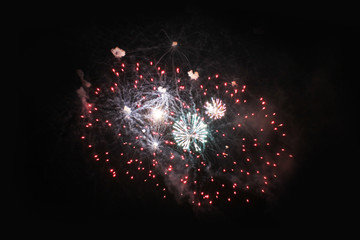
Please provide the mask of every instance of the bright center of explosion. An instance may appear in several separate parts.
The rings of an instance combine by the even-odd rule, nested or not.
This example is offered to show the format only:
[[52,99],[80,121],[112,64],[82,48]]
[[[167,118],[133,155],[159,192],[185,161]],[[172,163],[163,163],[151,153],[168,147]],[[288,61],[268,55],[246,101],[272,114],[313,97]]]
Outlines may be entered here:
[[156,108],[152,110],[151,115],[152,119],[154,122],[158,122],[164,119],[164,111],[160,109]]

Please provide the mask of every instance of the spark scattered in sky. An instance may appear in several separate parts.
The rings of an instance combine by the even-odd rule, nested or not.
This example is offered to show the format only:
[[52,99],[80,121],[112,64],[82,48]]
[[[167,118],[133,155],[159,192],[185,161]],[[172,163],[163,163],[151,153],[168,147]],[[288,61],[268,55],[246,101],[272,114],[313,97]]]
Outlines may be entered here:
[[[285,124],[263,97],[248,94],[246,84],[237,77],[221,77],[222,69],[217,73],[206,74],[206,66],[202,68],[202,76],[189,68],[189,62],[175,56],[166,50],[159,59],[144,56],[132,49],[125,56],[125,50],[116,47],[110,50],[114,57],[108,69],[112,77],[102,82],[89,83],[77,90],[83,106],[83,111],[80,115],[80,120],[83,127],[81,138],[93,159],[115,179],[119,179],[129,187],[138,187],[125,182],[142,182],[154,188],[164,200],[170,194],[183,201],[191,203],[194,207],[213,206],[224,202],[229,203],[234,201],[244,204],[250,204],[254,195],[265,198],[270,189],[277,185],[281,167],[294,157],[286,148],[286,139]],[[173,48],[179,44],[174,41],[168,48]]]

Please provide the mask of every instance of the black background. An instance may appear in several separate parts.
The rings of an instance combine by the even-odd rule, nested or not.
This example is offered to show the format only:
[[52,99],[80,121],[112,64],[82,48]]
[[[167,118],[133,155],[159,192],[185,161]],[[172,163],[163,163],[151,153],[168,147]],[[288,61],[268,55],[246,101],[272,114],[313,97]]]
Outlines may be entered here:
[[[333,224],[344,220],[346,214],[353,212],[354,208],[347,208],[354,197],[353,191],[348,189],[353,178],[349,172],[357,159],[351,154],[355,146],[353,120],[356,116],[356,76],[353,71],[357,67],[356,52],[359,29],[358,18],[351,6],[325,5],[305,5],[292,7],[229,5],[220,2],[212,4],[176,3],[121,4],[94,7],[52,6],[22,14],[17,36],[17,51],[18,69],[16,118],[17,119],[13,187],[14,191],[11,209],[14,224],[26,226],[55,226],[71,224],[108,225],[123,223],[127,226],[170,226],[176,229],[179,223],[191,226],[217,226],[230,224],[281,227],[288,225],[306,229],[319,223]],[[269,89],[268,96],[282,94],[281,107],[296,129],[296,167],[278,201],[269,209],[249,209],[235,208],[219,215],[197,218],[187,206],[179,207],[174,201],[158,202],[151,196],[140,199],[128,192],[124,197],[115,181],[104,176],[85,158],[77,137],[74,110],[70,110],[77,97],[75,91],[81,85],[75,71],[85,66],[91,51],[102,51],[105,46],[113,44],[110,38],[98,38],[99,34],[104,37],[109,29],[113,30],[125,24],[128,28],[151,24],[183,24],[195,24],[207,31],[215,32],[220,28],[235,39],[243,39],[250,60],[253,66],[249,71],[250,77]]]

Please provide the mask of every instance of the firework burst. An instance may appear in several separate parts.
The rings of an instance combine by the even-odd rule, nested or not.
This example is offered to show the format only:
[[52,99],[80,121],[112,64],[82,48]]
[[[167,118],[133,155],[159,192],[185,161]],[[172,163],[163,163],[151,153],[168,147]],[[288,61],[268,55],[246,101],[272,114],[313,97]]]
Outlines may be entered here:
[[183,148],[183,149],[190,150],[190,146],[193,146],[196,152],[202,151],[200,146],[205,144],[208,132],[207,131],[207,126],[200,118],[197,114],[186,113],[186,116],[175,122],[173,128],[174,128],[173,132],[174,138],[177,144]]
[[83,130],[82,139],[91,156],[110,176],[123,180],[143,182],[154,187],[164,199],[170,194],[197,207],[214,205],[221,202],[231,202],[235,200],[240,203],[249,204],[253,195],[265,196],[277,182],[280,165],[292,158],[292,154],[287,151],[284,144],[286,135],[283,123],[267,104],[263,97],[254,97],[246,92],[246,85],[233,77],[221,77],[219,73],[206,73],[206,66],[202,72],[191,69],[188,62],[174,58],[173,53],[181,43],[171,42],[169,49],[157,59],[150,59],[146,56],[138,55],[136,50],[123,50],[117,47],[111,50],[114,57],[108,68],[108,77],[103,81],[95,81],[91,84],[83,84],[80,97],[83,105],[81,119]]
[[215,120],[218,119],[222,118],[225,114],[226,110],[226,105],[222,103],[222,102],[220,99],[216,98],[217,99],[211,98],[211,103],[207,102],[206,101],[205,107],[206,111],[205,112],[209,117],[215,119]]

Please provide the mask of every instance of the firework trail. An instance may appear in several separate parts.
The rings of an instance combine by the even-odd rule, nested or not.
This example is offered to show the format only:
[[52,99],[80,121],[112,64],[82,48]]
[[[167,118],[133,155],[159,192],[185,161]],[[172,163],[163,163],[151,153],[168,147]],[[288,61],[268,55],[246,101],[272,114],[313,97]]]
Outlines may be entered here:
[[[170,194],[181,202],[190,202],[195,208],[208,207],[234,202],[241,204],[251,204],[253,195],[265,199],[277,185],[282,167],[294,156],[285,149],[286,135],[284,124],[265,99],[248,93],[246,84],[227,72],[215,72],[205,65],[195,69],[190,63],[187,56],[180,51],[181,42],[172,41],[167,47],[150,46],[146,49],[122,49],[118,46],[108,50],[111,55],[103,79],[85,80],[83,71],[78,73],[82,81],[82,86],[77,92],[83,107],[79,114],[83,133],[81,138],[90,155],[106,173],[119,180],[121,185],[132,182],[152,187],[158,192],[160,198],[167,198]],[[128,187],[137,187],[134,183]]]

